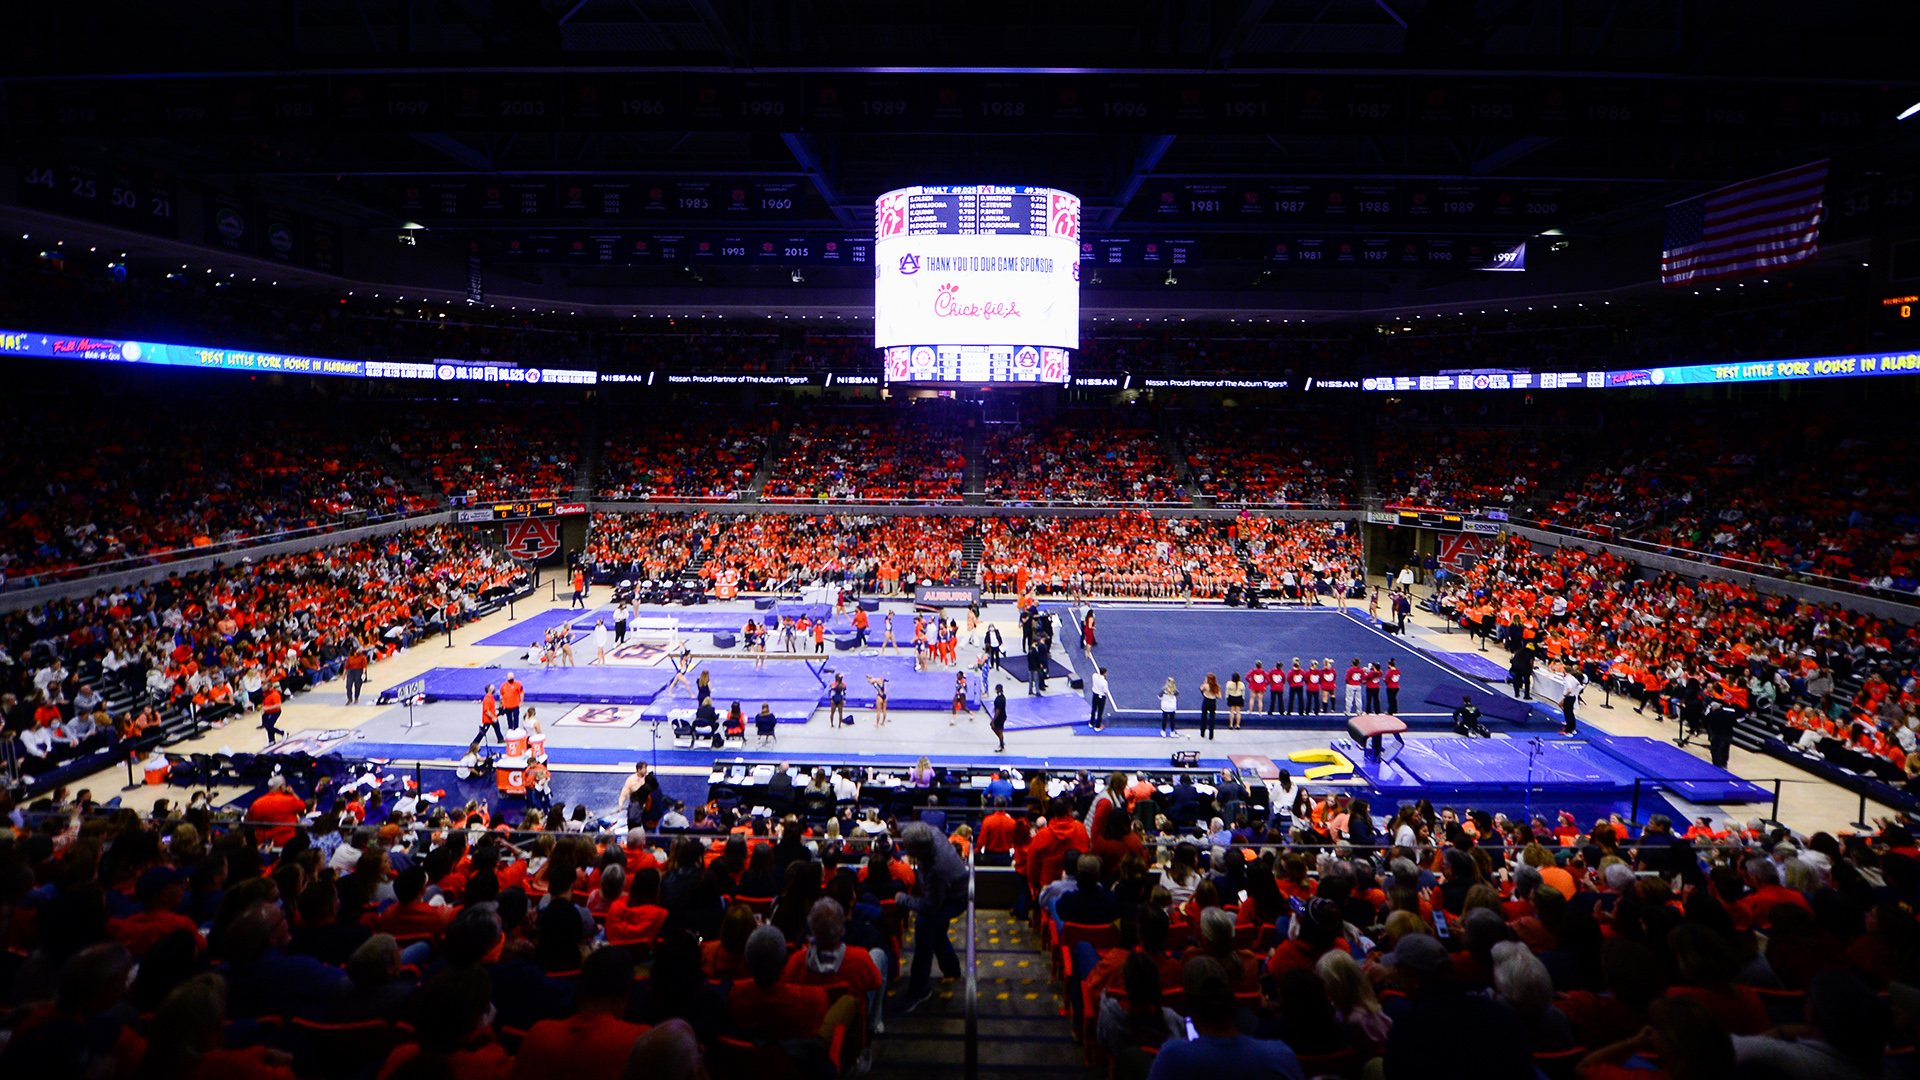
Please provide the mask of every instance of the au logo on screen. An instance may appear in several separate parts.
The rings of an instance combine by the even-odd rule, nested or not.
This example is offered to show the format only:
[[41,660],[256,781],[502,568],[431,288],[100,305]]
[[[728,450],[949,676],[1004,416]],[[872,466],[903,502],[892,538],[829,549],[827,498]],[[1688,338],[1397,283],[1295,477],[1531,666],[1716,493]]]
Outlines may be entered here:
[[912,275],[918,273],[921,267],[919,256],[914,254],[906,254],[901,256],[899,263],[899,272],[903,275]]

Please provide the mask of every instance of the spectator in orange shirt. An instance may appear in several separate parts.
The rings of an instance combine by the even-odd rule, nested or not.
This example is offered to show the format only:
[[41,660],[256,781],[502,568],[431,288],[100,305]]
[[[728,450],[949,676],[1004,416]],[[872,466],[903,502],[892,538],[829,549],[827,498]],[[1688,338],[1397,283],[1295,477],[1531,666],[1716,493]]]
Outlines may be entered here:
[[608,907],[605,929],[606,941],[612,945],[650,944],[658,940],[668,916],[667,910],[659,904],[660,871],[655,867],[650,866],[631,871],[627,893]]
[[[869,998],[884,986],[883,970],[888,958],[884,950],[856,948],[845,943],[845,915],[838,901],[824,897],[813,904],[808,917],[809,946],[788,958],[782,981],[791,986],[815,986],[830,990],[843,988],[851,998],[861,1002],[860,1014],[872,1019],[877,1015],[878,998]],[[842,1054],[849,1058],[858,1056],[866,1042],[867,1031],[851,1029]],[[870,1010],[866,1006],[869,1001],[876,1007]]]
[[624,1020],[635,964],[625,948],[605,947],[590,954],[583,964],[577,992],[577,1011],[571,1018],[542,1020],[529,1029],[515,1057],[511,1080],[621,1080],[634,1043],[650,1029]]
[[184,930],[192,934],[198,946],[202,949],[207,945],[193,920],[177,911],[184,897],[188,871],[163,865],[149,868],[140,875],[135,893],[144,910],[124,918],[108,920],[108,932],[125,946],[134,957],[139,958],[159,939],[177,930]]
[[769,1040],[824,1038],[837,1026],[851,1027],[859,1005],[852,996],[844,997],[830,1008],[826,991],[818,986],[793,984],[783,979],[788,960],[786,936],[775,926],[758,927],[746,942],[746,965],[752,978],[735,981],[728,999],[729,1014],[737,1031],[744,1031]]
[[282,711],[283,698],[277,683],[267,685],[261,704],[261,722],[266,733],[269,744],[279,741],[282,736],[277,727]]
[[272,827],[259,829],[260,839],[274,847],[284,846],[294,835],[293,825],[298,823],[307,810],[307,803],[291,791],[284,776],[274,776],[268,780],[268,791],[253,802],[248,809],[247,821],[269,823]]
[[994,811],[983,820],[977,842],[977,861],[984,865],[1008,865],[1015,846],[1015,820],[1007,811],[1007,799],[1003,796],[993,799]]
[[368,659],[364,648],[356,638],[351,641],[351,649],[343,661],[346,685],[346,704],[351,705],[357,704],[363,688],[368,667]]
[[524,686],[513,672],[509,672],[499,688],[499,713],[504,717],[507,729],[516,729],[520,727],[520,712],[524,694]]
[[[391,934],[398,940],[425,935],[437,937],[444,931],[453,914],[452,908],[433,906],[421,900],[428,877],[423,866],[416,862],[399,874],[393,885],[396,901],[375,920],[374,931]],[[402,962],[414,962],[406,957]]]

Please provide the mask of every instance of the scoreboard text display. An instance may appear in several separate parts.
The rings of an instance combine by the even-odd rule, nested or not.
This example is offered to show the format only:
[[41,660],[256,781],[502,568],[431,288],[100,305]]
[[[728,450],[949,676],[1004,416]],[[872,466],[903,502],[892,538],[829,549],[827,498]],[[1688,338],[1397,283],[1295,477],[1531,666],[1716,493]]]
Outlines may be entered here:
[[875,273],[875,345],[883,350],[888,382],[1068,382],[1068,350],[1079,347],[1079,197],[1049,188],[981,185],[907,188],[888,192],[876,201]]

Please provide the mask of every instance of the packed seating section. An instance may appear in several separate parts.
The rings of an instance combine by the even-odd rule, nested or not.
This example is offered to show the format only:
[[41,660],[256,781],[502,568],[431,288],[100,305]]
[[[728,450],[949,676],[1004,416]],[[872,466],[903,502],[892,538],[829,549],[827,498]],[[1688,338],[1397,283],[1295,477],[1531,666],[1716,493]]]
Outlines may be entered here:
[[407,490],[381,460],[311,406],[260,394],[209,394],[202,409],[159,409],[147,398],[113,395],[104,381],[83,384],[71,395],[10,395],[0,415],[0,575],[12,582],[120,560],[189,555],[217,544],[262,540],[340,522],[355,512],[376,518],[426,509],[433,501]]
[[1864,777],[1881,780],[1910,793],[1920,792],[1920,717],[1920,628],[1836,607],[1802,603],[1726,579],[1644,573],[1628,559],[1575,547],[1536,548],[1521,539],[1498,545],[1471,568],[1441,584],[1432,602],[1433,608],[1472,632],[1560,666],[1702,736],[1707,710],[1724,704],[1759,738],[1774,738],[1776,751],[1796,750],[1839,761]]
[[1124,410],[1077,409],[1023,423],[988,425],[985,442],[985,492],[992,500],[1017,504],[1187,503],[1188,499],[1149,416],[1135,416]]
[[565,498],[574,495],[584,430],[580,406],[551,401],[493,402],[394,401],[371,407],[362,423],[378,432],[377,437],[417,474],[450,500],[478,502],[515,499]]
[[1221,505],[1338,507],[1354,503],[1357,493],[1349,436],[1341,416],[1323,411],[1247,410],[1235,409],[1214,417],[1188,421],[1181,430],[1191,474],[1198,489]]
[[1530,497],[1559,472],[1562,463],[1554,440],[1542,434],[1523,430],[1387,427],[1377,435],[1376,485],[1387,507],[1406,505],[1469,511],[1510,510],[1528,506]]
[[853,408],[832,412],[799,411],[761,494],[771,500],[834,502],[884,501],[959,502],[966,469],[962,423],[932,402],[908,410]]
[[761,465],[771,438],[766,424],[751,417],[735,417],[716,410],[694,410],[678,416],[662,416],[650,410],[644,415],[626,412],[602,422],[604,439],[596,488],[597,498],[616,501],[728,500],[749,487]]
[[1782,1061],[1799,1038],[1847,1045],[1849,1058],[1896,1074],[1913,1055],[1913,1023],[1894,1006],[1919,974],[1902,942],[1920,927],[1885,882],[1920,871],[1920,850],[1904,824],[1843,838],[1755,821],[1577,820],[1572,812],[1543,809],[1529,820],[1421,801],[1380,809],[1340,792],[1247,780],[1226,769],[1213,781],[1149,779],[1136,771],[1055,776],[982,825],[976,860],[1011,866],[1025,888],[1017,912],[1031,920],[1065,1004],[1063,1023],[1093,1067],[1116,1076],[1204,1075],[1188,1041],[1195,1026],[1207,1050],[1309,1076],[1485,1076],[1620,1080],[1657,1067],[1736,1076],[1735,1062]]
[[[13,1075],[62,1075],[102,1058],[138,1075],[383,1076],[417,1060],[464,1076],[534,1072],[562,1058],[571,1074],[620,1075],[631,1055],[660,1078],[859,1075],[925,991],[888,983],[925,961],[922,901],[969,871],[1003,882],[1063,1005],[1059,1022],[1094,1074],[1143,1075],[1187,1055],[1189,1022],[1210,1042],[1314,1076],[1418,1075],[1616,1079],[1684,1064],[1710,1077],[1814,1041],[1871,1075],[1898,1075],[1913,1052],[1914,912],[1920,850],[1904,824],[1841,837],[1755,820],[1590,820],[1548,806],[1527,820],[1421,800],[1382,808],[1337,789],[1192,770],[999,769],[978,789],[923,761],[905,789],[879,801],[862,766],[799,768],[790,786],[717,784],[697,807],[667,796],[643,763],[609,818],[564,805],[515,809],[425,798],[398,785],[279,782],[224,809],[200,795],[143,817],[61,794],[9,812],[13,842],[0,846],[8,929],[5,1068]],[[178,1056],[219,1071],[166,1072]]]
[[355,685],[368,664],[422,638],[473,619],[523,587],[526,571],[470,529],[436,526],[289,555],[273,556],[33,606],[0,617],[0,713],[26,775],[37,777],[125,760],[130,748],[183,737],[261,710],[268,692],[290,696],[345,674]]

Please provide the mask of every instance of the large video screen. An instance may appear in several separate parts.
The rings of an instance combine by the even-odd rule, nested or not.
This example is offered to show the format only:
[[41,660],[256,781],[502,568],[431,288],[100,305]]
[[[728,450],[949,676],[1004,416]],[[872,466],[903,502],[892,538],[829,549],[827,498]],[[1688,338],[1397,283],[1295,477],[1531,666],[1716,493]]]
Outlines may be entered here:
[[1068,382],[1070,350],[1079,347],[1079,198],[1050,188],[980,185],[906,188],[888,192],[876,200],[875,345],[882,350],[888,382]]

